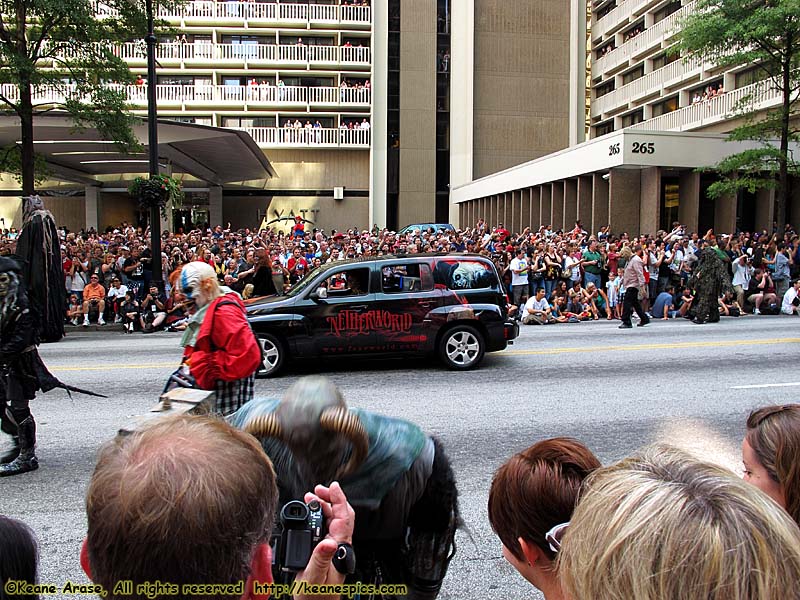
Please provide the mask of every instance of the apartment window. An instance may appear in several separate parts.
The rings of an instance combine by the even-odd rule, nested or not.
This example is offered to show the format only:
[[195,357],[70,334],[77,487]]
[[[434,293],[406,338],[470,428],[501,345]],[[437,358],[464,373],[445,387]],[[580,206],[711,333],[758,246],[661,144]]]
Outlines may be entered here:
[[622,117],[622,124],[623,128],[639,123],[644,121],[643,109],[639,109]]
[[599,98],[615,90],[615,81],[612,79],[600,85],[595,88],[595,98]]
[[286,86],[318,87],[336,87],[334,81],[334,77],[298,77],[282,76],[281,78]]
[[250,117],[228,116],[222,116],[222,127],[275,127],[275,121],[274,117]]
[[654,117],[674,111],[679,108],[678,97],[674,95],[674,97],[666,99],[652,106],[652,116]]
[[640,78],[644,75],[644,66],[640,64],[640,66],[624,74],[623,75],[623,85],[627,84]]
[[667,51],[659,55],[653,59],[653,70],[656,70],[665,66],[679,59],[681,54],[677,51],[667,50]]
[[197,117],[175,116],[166,116],[161,118],[171,121],[181,123],[191,124],[208,125],[210,126],[213,123],[211,117]]
[[613,1],[602,7],[603,8],[596,11],[597,19],[598,21],[609,14],[613,10],[617,7],[616,1]]
[[353,47],[369,47],[370,43],[368,38],[356,37],[342,37],[342,45],[345,46],[349,45]]
[[739,88],[747,86],[762,80],[766,78],[766,72],[760,67],[754,67],[735,74],[735,87]]
[[311,46],[335,46],[336,42],[335,38],[323,37],[308,37],[303,39],[303,44]]
[[623,32],[623,42],[627,42],[637,36],[645,30],[644,22],[645,21],[641,20]]
[[606,134],[610,133],[614,131],[614,124],[613,119],[604,123],[599,124],[594,127],[594,137],[599,137]]
[[615,45],[613,39],[599,48],[596,52],[596,60],[601,58],[615,49]]
[[654,13],[654,23],[661,21],[681,8],[681,4],[680,0],[675,0],[665,6]]

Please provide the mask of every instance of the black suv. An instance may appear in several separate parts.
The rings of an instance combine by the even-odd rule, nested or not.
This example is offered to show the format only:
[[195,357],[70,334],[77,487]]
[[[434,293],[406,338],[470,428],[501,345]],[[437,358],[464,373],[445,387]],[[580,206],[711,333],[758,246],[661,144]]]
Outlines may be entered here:
[[311,272],[284,296],[255,298],[247,302],[248,318],[264,349],[263,375],[274,376],[293,358],[356,356],[426,355],[436,353],[451,369],[466,370],[478,365],[486,352],[503,350],[520,333],[517,323],[508,317],[506,297],[493,262],[481,256],[460,254],[414,254],[333,262],[319,267]]

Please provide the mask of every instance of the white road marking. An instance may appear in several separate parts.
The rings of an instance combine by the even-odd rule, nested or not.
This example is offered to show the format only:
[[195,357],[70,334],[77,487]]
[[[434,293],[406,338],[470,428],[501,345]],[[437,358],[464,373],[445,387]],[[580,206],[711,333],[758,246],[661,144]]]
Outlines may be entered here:
[[768,388],[791,387],[800,386],[800,382],[789,382],[787,383],[780,383],[758,384],[747,385],[739,386],[735,386],[730,389],[755,389]]

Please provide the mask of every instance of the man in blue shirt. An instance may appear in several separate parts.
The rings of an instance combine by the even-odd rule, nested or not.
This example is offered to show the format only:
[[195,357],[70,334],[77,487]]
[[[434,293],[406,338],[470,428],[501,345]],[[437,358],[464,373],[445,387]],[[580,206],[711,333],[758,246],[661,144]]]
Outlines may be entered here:
[[675,309],[674,295],[674,286],[669,285],[664,292],[661,292],[656,298],[653,304],[651,312],[653,318],[661,318],[665,320],[675,316],[677,312]]

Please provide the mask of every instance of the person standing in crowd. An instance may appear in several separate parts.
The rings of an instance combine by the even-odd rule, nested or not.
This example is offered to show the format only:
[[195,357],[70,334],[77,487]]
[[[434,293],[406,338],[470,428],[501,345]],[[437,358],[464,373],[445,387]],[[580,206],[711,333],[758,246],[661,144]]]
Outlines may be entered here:
[[592,472],[601,467],[600,461],[580,442],[567,438],[554,438],[539,442],[514,456],[498,469],[494,476],[489,494],[488,511],[491,527],[501,540],[503,557],[530,583],[543,593],[545,600],[562,600],[564,596],[559,580],[559,569],[556,561],[564,534],[567,530],[584,481]]
[[633,254],[627,262],[625,268],[622,284],[625,289],[625,293],[623,301],[622,323],[618,328],[623,329],[632,328],[631,318],[634,310],[640,319],[639,326],[645,326],[651,321],[644,312],[640,301],[639,294],[646,295],[644,288],[646,284],[644,274],[644,265],[642,259],[643,249],[641,244],[636,244],[633,250]]
[[511,286],[512,294],[512,303],[521,309],[527,299],[528,281],[528,273],[529,265],[522,248],[518,247],[515,252],[515,256],[511,261],[509,266],[512,276]]
[[181,292],[196,304],[197,310],[190,321],[182,339],[184,350],[184,362],[199,388],[216,391],[215,412],[225,415],[232,413],[253,398],[255,375],[262,361],[261,350],[246,317],[246,310],[237,293],[227,293],[221,289],[214,269],[205,263],[194,261],[182,267],[179,283]]
[[602,262],[602,254],[598,251],[596,239],[590,240],[588,248],[583,252],[582,257],[581,264],[584,270],[584,286],[591,282],[595,284],[598,288],[601,286],[601,277],[603,265]]

